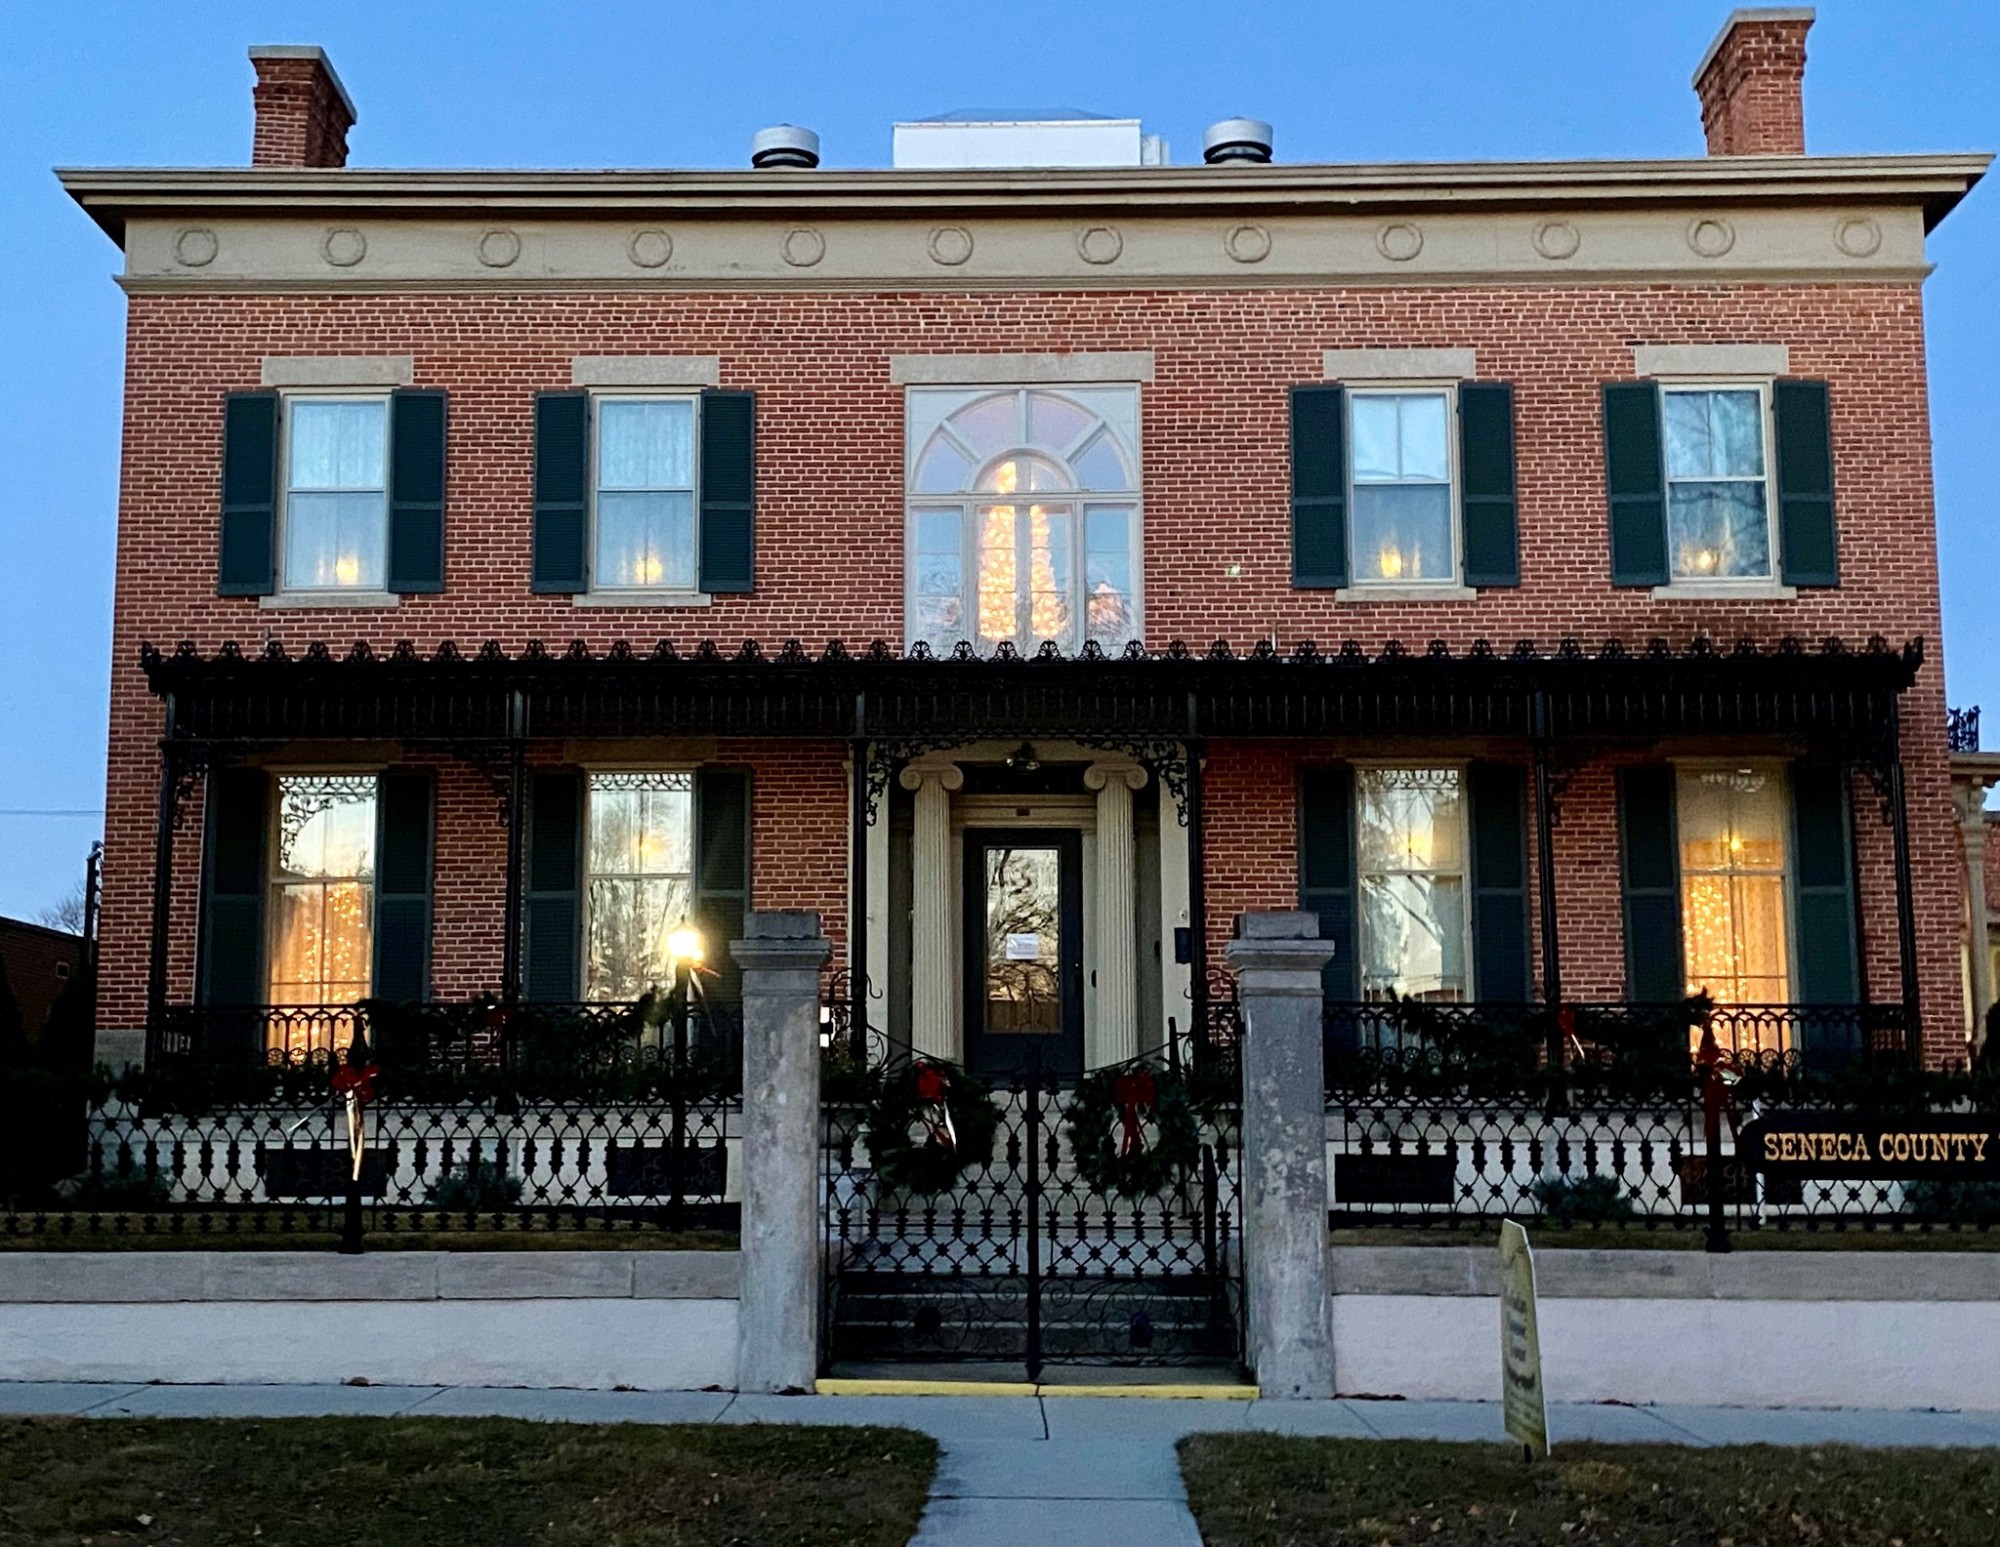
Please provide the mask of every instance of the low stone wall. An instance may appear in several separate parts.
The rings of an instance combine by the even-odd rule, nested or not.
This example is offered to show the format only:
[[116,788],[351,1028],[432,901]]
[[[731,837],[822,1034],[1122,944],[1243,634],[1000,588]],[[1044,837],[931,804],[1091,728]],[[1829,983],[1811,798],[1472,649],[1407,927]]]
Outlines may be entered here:
[[738,1252],[554,1251],[522,1252],[380,1252],[362,1256],[280,1251],[0,1253],[0,1379],[285,1383],[327,1382],[664,1389],[732,1388],[736,1382]]
[[[2000,1409],[2000,1252],[1746,1250],[1720,1256],[1693,1250],[1537,1251],[1540,1344],[1549,1398],[1558,1402]],[[1337,1390],[1342,1394],[1459,1400],[1499,1399],[1498,1252],[1460,1247],[1332,1247],[1328,1253]]]

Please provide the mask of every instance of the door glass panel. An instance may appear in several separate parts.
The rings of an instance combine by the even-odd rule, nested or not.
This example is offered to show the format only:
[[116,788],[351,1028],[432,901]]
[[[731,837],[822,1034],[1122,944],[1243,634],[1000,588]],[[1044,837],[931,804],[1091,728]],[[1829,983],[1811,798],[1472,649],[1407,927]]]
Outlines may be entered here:
[[983,975],[984,1025],[989,1033],[1049,1035],[1063,1030],[1060,964],[1060,851],[1054,847],[1007,847],[991,847],[985,851],[986,911],[985,960]]

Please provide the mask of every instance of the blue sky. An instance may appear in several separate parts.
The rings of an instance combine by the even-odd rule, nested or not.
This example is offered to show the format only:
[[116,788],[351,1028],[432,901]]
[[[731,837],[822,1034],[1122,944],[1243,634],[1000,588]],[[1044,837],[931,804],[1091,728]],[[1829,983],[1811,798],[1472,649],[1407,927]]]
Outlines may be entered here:
[[[0,457],[12,493],[0,506],[0,914],[32,916],[73,884],[99,818],[10,816],[12,809],[102,807],[123,318],[115,251],[54,183],[52,165],[238,165],[249,158],[249,43],[316,42],[327,47],[361,112],[351,143],[357,163],[420,166],[738,166],[756,126],[790,119],[819,129],[829,164],[886,164],[891,122],[964,106],[1061,104],[1144,118],[1183,162],[1197,159],[1204,124],[1237,113],[1274,120],[1280,159],[1332,161],[1697,155],[1703,144],[1689,76],[1729,0],[1412,4],[1163,0],[957,5],[921,0],[845,4],[523,3],[103,3],[10,5],[0,63]],[[1971,197],[1934,237],[1927,301],[1950,698],[2000,711],[2000,599],[1987,466],[2000,413],[2000,375],[1991,368],[2000,293],[2000,178]],[[1824,0],[1812,37],[1806,99],[1809,150],[1842,153],[2000,148],[2000,5],[1991,0]]]

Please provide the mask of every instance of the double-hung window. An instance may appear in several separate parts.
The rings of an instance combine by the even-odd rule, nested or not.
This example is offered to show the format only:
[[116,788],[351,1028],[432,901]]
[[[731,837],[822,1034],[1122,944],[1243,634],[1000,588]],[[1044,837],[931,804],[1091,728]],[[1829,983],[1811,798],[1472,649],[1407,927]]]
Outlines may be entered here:
[[1667,503],[1668,555],[1673,581],[1770,580],[1775,571],[1768,475],[1766,389],[1755,385],[1666,387],[1661,394]]
[[1359,895],[1360,990],[1363,1000],[1376,1001],[1395,996],[1438,1002],[1464,1001],[1471,996],[1464,770],[1454,767],[1362,767],[1355,769],[1355,801]]
[[1774,765],[1683,764],[1676,769],[1683,950],[1688,993],[1703,993],[1721,1005],[1778,1005],[1791,999],[1786,837],[1788,806],[1783,769]]
[[283,401],[282,591],[289,593],[379,591],[385,587],[388,525],[389,401],[386,396],[286,396]]
[[353,1005],[371,995],[373,979],[378,781],[373,775],[301,774],[277,776],[271,818],[274,830],[268,884],[267,1002],[272,1008],[265,1038],[270,1049],[291,1054],[321,1051],[351,1042],[353,1027],[347,1016],[337,1017],[330,1028],[316,1023],[324,1018],[287,1015],[285,1011]]
[[594,456],[591,590],[690,593],[697,588],[698,558],[696,543],[698,398],[690,395],[667,397],[598,397],[593,404]]
[[624,1002],[669,987],[674,971],[668,942],[675,931],[688,926],[694,907],[694,775],[681,771],[592,772],[587,787],[585,998]]
[[983,653],[1005,643],[1027,652],[1049,641],[1070,652],[1091,641],[1110,651],[1141,637],[1139,574],[1140,483],[1137,388],[1128,385],[1060,388],[911,389],[908,401],[907,637],[942,652],[965,642]]
[[1454,410],[1449,389],[1379,390],[1356,388],[1348,393],[1349,418],[1352,575],[1356,588],[1372,585],[1453,584],[1458,578],[1451,423]]

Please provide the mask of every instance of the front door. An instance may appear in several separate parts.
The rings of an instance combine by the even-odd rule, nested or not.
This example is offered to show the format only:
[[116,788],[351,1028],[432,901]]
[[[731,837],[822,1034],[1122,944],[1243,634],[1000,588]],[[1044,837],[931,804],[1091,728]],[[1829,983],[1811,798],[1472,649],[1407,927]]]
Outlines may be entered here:
[[965,1043],[967,1066],[977,1074],[1000,1074],[1021,1071],[1031,1050],[1040,1049],[1044,1071],[1051,1075],[1079,1074],[1083,1063],[1081,841],[1077,830],[968,829],[964,837],[966,1005]]

